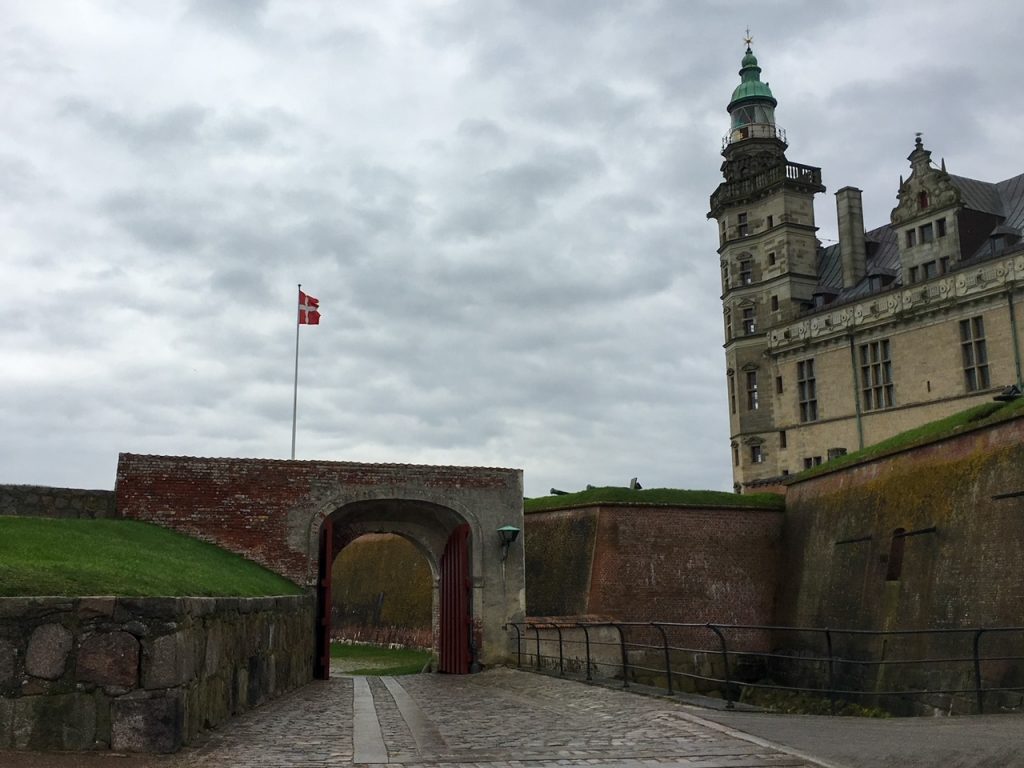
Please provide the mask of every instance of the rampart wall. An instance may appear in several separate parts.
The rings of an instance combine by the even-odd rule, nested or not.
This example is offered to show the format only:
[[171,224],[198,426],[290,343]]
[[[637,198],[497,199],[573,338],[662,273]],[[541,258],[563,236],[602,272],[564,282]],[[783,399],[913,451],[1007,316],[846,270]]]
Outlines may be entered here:
[[59,488],[30,485],[13,485],[5,484],[0,486],[0,516],[28,516],[62,518],[118,518],[114,491]]
[[783,511],[753,508],[714,508],[620,504],[599,505],[531,513],[526,516],[527,612],[531,616],[597,615],[623,621],[708,622],[751,624],[771,624],[774,613],[774,598],[779,578]]
[[255,598],[200,598],[52,597],[0,598],[0,749],[65,750],[109,749],[120,752],[172,752],[192,741],[199,732],[312,680],[314,606],[312,596]]
[[[1024,580],[1020,575],[1021,554],[1024,550],[1024,497],[994,498],[1024,489],[1024,416],[963,432],[940,441],[811,477],[788,487],[782,558],[787,564],[779,593],[777,622],[782,625],[887,630],[1021,626],[1024,622]],[[857,658],[971,656],[972,633],[942,636],[875,637],[850,640],[843,652]],[[967,663],[959,666],[863,667],[853,673],[868,691],[897,687],[972,687],[972,666]],[[1019,662],[987,662],[982,669],[985,687],[1024,686],[1024,666]],[[981,655],[999,655],[1004,647],[1019,652],[1022,637],[988,632],[982,636]],[[933,706],[952,711],[972,704],[970,696],[966,702],[940,700]],[[779,645],[793,642],[780,637]],[[894,537],[897,531],[913,535]]]

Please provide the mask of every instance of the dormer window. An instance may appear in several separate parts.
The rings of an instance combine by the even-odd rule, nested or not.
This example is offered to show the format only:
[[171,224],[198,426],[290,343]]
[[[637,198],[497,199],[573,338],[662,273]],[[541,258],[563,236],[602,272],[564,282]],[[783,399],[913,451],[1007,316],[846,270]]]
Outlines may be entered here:
[[929,206],[929,197],[927,191],[921,191],[918,195],[918,204],[919,208],[924,209]]

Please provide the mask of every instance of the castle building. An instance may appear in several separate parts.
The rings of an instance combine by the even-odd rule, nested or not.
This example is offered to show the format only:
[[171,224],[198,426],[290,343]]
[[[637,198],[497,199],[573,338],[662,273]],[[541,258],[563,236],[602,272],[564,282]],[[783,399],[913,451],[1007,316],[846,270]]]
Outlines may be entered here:
[[861,190],[847,186],[836,192],[839,242],[824,248],[816,236],[813,197],[825,191],[820,168],[788,161],[786,134],[775,122],[776,101],[748,43],[728,110],[732,122],[723,143],[722,182],[711,196],[709,217],[718,223],[732,465],[736,491],[755,488],[990,399],[1010,385],[1021,386],[1024,322],[1024,173],[996,184],[949,174],[943,161],[937,168],[918,135],[888,224],[864,231]]

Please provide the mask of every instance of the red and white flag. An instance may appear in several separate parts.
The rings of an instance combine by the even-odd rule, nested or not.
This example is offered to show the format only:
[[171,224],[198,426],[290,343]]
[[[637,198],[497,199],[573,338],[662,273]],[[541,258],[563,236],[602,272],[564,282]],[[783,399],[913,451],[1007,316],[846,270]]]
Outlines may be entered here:
[[298,320],[299,324],[318,325],[320,320],[319,304],[319,300],[299,290],[298,315]]

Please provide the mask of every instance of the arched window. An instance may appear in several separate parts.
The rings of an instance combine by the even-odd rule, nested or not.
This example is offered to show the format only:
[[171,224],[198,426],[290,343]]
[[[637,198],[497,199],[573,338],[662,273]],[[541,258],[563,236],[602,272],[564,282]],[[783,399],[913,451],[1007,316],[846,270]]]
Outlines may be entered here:
[[906,530],[903,528],[898,528],[893,531],[891,541],[890,550],[888,559],[886,581],[895,581],[899,580],[901,576]]

